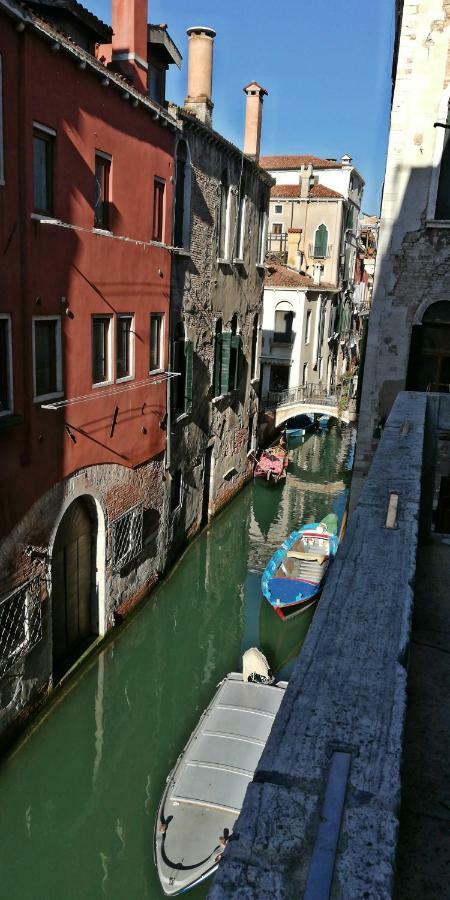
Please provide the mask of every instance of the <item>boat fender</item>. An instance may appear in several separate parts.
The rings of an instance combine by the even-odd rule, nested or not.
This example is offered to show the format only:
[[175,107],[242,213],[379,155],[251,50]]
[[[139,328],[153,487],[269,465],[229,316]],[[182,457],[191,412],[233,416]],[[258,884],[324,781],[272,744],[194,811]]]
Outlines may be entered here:
[[254,647],[247,650],[243,656],[243,680],[249,682],[257,682],[265,684],[271,684],[274,680],[267,659],[259,649]]

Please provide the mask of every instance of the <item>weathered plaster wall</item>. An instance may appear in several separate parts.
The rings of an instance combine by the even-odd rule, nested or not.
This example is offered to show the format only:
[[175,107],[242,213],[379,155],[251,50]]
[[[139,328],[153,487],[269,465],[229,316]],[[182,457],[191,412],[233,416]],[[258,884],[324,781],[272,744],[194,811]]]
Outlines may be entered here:
[[450,5],[439,0],[426,0],[426,2],[404,4],[391,118],[391,124],[372,308],[369,326],[351,501],[353,506],[356,502],[378,441],[378,427],[384,423],[398,392],[405,387],[413,320],[422,304],[450,298],[450,228],[433,225],[437,183],[444,131],[433,127],[435,121],[445,121],[450,77],[449,39]]
[[[256,431],[258,403],[258,384],[252,381],[250,369],[254,315],[259,314],[259,330],[262,324],[262,295],[264,271],[258,264],[258,223],[261,206],[268,207],[270,184],[268,176],[197,124],[184,119],[184,136],[189,146],[191,162],[191,231],[189,255],[175,255],[173,264],[171,314],[173,334],[176,321],[184,321],[186,339],[194,341],[192,412],[170,423],[170,471],[182,470],[185,489],[183,508],[178,513],[177,535],[180,540],[200,527],[205,483],[205,455],[208,447],[212,453],[209,505],[209,516],[214,515],[243,485],[250,476],[252,468],[248,461],[249,419],[253,435]],[[220,202],[220,178],[226,167],[231,187],[231,240],[234,247],[234,232],[241,172],[245,179],[247,197],[245,219],[245,247],[243,264],[218,264],[218,229]],[[213,379],[216,321],[221,318],[223,331],[229,331],[232,317],[236,314],[238,319],[238,331],[242,338],[242,360],[238,390],[214,399]]]
[[[36,502],[0,546],[1,599],[34,577],[39,576],[43,627],[42,638],[37,645],[15,663],[0,680],[0,735],[28,704],[38,699],[52,685],[52,607],[51,552],[59,522],[72,501],[81,496],[95,502],[100,528],[100,541],[96,591],[99,605],[99,634],[104,634],[113,627],[117,612],[124,613],[155,583],[165,568],[169,535],[164,523],[168,521],[165,505],[168,500],[163,474],[163,457],[132,470],[118,465],[102,465],[89,467],[60,482]],[[112,557],[111,522],[138,503],[143,503],[144,508],[157,510],[160,517],[160,527],[156,535],[144,535],[143,551],[120,571],[115,569]],[[30,546],[39,551],[39,557],[29,556],[25,550]]]

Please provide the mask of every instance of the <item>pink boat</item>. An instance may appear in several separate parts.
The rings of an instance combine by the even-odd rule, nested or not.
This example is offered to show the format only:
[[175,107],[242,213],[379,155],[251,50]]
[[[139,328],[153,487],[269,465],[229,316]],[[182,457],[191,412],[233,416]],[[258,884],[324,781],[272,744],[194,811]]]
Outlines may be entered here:
[[272,482],[276,483],[286,478],[286,472],[288,465],[288,454],[285,447],[281,443],[270,447],[262,452],[259,458],[256,462],[254,472],[254,478],[259,477]]

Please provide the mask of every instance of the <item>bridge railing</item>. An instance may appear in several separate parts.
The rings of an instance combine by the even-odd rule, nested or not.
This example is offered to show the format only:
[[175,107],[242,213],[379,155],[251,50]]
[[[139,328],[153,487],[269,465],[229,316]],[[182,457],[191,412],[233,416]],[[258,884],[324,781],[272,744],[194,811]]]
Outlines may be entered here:
[[262,405],[264,409],[274,409],[283,406],[292,405],[298,403],[309,403],[316,400],[321,405],[338,406],[340,394],[336,391],[328,392],[322,384],[311,384],[313,383],[299,386],[283,391],[269,391],[262,401]]

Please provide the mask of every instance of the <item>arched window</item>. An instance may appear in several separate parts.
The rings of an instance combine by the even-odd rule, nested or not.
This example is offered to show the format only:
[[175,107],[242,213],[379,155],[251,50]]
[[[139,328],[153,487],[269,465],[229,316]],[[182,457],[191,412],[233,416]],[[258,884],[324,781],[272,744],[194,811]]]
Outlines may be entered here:
[[326,258],[328,254],[328,230],[325,224],[321,224],[317,229],[315,235],[313,251],[313,256],[316,258]]
[[222,172],[220,188],[219,232],[219,259],[228,260],[229,256],[229,207],[230,189],[227,169]]
[[251,378],[254,379],[258,377],[257,371],[258,367],[257,351],[258,343],[258,314],[256,314],[253,319],[252,332],[251,359]]
[[450,104],[447,105],[446,127],[444,131],[443,145],[440,165],[436,204],[435,214],[435,218],[439,220],[450,220]]
[[188,155],[186,141],[180,141],[177,146],[176,165],[175,204],[174,229],[174,246],[179,247],[188,246],[189,242],[189,238],[188,225],[190,212],[189,207],[190,169],[188,165]]
[[293,339],[293,322],[295,314],[291,304],[287,301],[282,301],[277,306],[275,312],[274,335],[274,341],[280,343],[292,343]]

